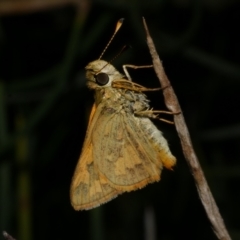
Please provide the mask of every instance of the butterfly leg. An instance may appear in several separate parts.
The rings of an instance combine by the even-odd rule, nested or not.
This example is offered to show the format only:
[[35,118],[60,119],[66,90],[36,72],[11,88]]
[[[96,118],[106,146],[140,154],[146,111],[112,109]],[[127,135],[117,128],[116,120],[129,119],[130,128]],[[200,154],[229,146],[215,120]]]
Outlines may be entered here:
[[133,114],[143,117],[147,117],[150,118],[157,119],[170,124],[174,124],[174,122],[167,120],[163,118],[159,118],[158,116],[160,116],[157,114],[164,114],[175,115],[181,113],[179,112],[173,112],[161,110],[146,110],[142,111],[138,111]]
[[127,68],[139,69],[142,68],[150,68],[154,66],[152,65],[138,66],[127,64],[125,65],[123,65],[123,70],[127,78],[131,81],[132,81],[132,80],[128,71],[127,72]]

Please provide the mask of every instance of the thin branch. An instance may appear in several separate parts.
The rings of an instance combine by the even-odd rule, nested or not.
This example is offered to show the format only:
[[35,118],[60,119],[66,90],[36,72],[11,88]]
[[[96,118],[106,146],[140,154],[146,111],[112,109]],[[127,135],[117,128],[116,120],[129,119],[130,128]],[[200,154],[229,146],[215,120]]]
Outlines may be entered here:
[[17,240],[15,239],[5,231],[3,231],[3,235],[6,240]]
[[[193,148],[188,130],[184,119],[183,114],[175,114],[174,119],[175,125],[182,145],[183,153],[188,164],[191,172],[194,178],[198,193],[204,207],[207,215],[213,227],[213,229],[218,239],[223,240],[229,240],[231,239],[222,219],[215,201],[208,185],[205,177],[199,162]],[[177,113],[182,112],[177,98],[172,87],[168,78],[164,70],[161,62],[154,45],[153,41],[151,37],[146,23],[143,17],[143,22],[146,33],[147,42],[149,49],[151,55],[153,60],[154,69],[156,73],[162,87],[169,86],[163,90],[164,97],[167,108],[171,111]]]

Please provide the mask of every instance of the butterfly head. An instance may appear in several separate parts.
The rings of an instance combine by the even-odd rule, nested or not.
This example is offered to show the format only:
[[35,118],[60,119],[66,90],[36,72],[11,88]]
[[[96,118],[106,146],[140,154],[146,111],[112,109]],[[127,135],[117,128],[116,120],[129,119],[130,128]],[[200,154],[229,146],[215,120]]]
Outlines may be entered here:
[[116,70],[114,66],[107,62],[103,60],[96,60],[92,62],[91,62],[85,67],[86,71],[86,77],[88,81],[87,83],[88,87],[94,89],[98,88],[111,87],[112,85],[112,81],[115,80],[123,78],[124,76]]

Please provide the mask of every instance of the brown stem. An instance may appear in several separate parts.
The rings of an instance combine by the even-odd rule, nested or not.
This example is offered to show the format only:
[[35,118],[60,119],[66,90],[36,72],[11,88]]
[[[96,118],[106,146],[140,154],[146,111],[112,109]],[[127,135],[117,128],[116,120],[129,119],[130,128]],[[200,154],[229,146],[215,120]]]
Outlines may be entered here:
[[[194,178],[197,188],[199,196],[204,207],[207,215],[213,227],[213,229],[218,239],[223,240],[231,240],[230,236],[225,226],[222,218],[219,212],[219,210],[214,199],[207,182],[199,162],[193,148],[188,130],[184,119],[183,114],[175,114],[174,119],[175,125],[182,145],[183,153],[188,164],[191,172]],[[168,109],[173,112],[181,112],[181,108],[180,105],[168,78],[164,70],[161,62],[156,50],[152,39],[149,32],[145,19],[143,17],[143,22],[146,33],[147,43],[151,55],[153,60],[154,69],[160,82],[161,86],[170,86],[164,89],[163,93],[164,95],[165,103]]]

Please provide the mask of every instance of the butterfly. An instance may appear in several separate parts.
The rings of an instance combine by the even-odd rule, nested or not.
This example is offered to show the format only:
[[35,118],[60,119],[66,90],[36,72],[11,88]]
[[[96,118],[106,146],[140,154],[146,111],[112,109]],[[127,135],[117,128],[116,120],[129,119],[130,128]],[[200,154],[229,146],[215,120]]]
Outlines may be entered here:
[[[175,165],[176,159],[170,151],[166,140],[151,120],[158,118],[158,113],[168,113],[164,111],[155,111],[150,108],[149,101],[143,92],[157,89],[149,89],[131,81],[130,75],[128,74],[127,67],[135,67],[131,65],[124,65],[123,67],[125,74],[120,73],[111,63],[101,59],[102,54],[99,59],[91,62],[86,66],[86,70],[87,86],[95,92],[95,101],[90,116],[82,151],[73,176],[70,191],[71,204],[75,210],[87,210],[98,206],[111,200],[120,194],[142,188],[148,184],[160,180],[160,175],[163,167],[170,169]],[[116,30],[107,47],[122,24],[121,19],[116,28]]]

